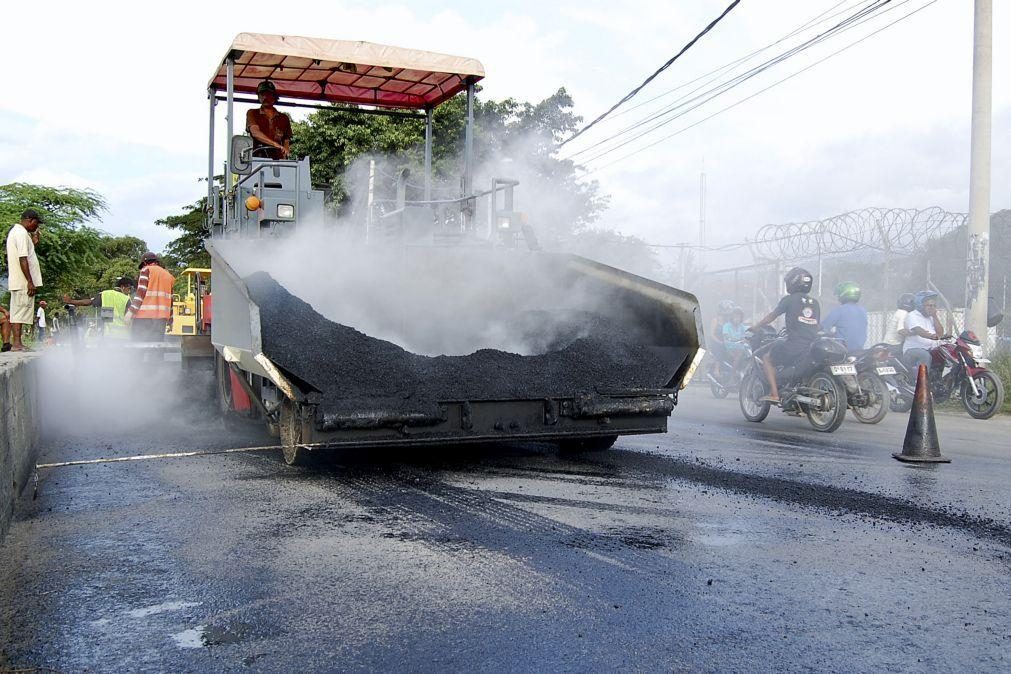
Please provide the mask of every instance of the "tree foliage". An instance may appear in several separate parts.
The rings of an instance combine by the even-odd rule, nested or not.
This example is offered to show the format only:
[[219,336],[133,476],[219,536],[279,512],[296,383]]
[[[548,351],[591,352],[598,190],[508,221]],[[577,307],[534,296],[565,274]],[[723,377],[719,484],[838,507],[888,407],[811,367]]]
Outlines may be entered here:
[[195,203],[184,208],[183,213],[170,216],[157,220],[155,224],[177,231],[179,235],[165,247],[163,258],[164,265],[177,275],[180,270],[189,266],[210,268],[210,257],[204,246],[206,236],[205,211],[206,197]]
[[[132,236],[112,237],[87,223],[99,220],[106,209],[105,199],[95,191],[61,187],[52,187],[22,183],[0,186],[0,231],[5,239],[9,228],[19,221],[22,212],[30,207],[39,211],[45,221],[40,228],[40,241],[36,248],[44,281],[38,297],[46,300],[54,307],[59,306],[61,295],[88,296],[112,287],[116,279],[126,274],[136,277],[139,258],[146,246],[145,242]],[[6,255],[2,255],[0,266],[6,276]]]

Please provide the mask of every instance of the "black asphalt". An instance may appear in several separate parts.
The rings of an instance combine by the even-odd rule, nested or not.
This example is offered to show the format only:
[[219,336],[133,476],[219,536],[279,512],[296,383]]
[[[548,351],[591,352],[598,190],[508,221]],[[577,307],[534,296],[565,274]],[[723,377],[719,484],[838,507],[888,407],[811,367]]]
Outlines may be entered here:
[[[814,434],[804,420],[773,413],[763,425],[743,422],[734,401],[713,401],[703,388],[686,391],[666,436],[623,437],[611,451],[570,456],[546,446],[343,454],[313,471],[288,468],[275,450],[43,469],[38,500],[24,497],[0,557],[0,666],[75,671],[615,670],[684,671],[1007,671],[1011,650],[1011,420],[938,415],[942,449],[954,462],[930,467],[903,465],[890,457],[901,445],[904,420],[894,415],[872,428],[848,420],[835,435]],[[169,415],[155,430],[50,435],[44,462],[263,444],[262,435],[227,432],[212,419]]]

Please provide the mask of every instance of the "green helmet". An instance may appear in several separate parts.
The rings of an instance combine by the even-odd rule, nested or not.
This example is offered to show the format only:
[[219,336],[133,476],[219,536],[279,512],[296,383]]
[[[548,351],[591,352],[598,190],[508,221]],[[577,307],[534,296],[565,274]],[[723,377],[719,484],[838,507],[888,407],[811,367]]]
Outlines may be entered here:
[[835,293],[836,296],[840,302],[859,302],[861,295],[861,291],[859,286],[853,282],[842,282],[836,286]]

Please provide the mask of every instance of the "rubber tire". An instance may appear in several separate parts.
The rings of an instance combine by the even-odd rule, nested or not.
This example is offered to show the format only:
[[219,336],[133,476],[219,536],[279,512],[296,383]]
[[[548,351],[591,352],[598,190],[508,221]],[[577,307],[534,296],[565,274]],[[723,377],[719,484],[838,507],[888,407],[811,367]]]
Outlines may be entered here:
[[973,379],[979,380],[981,379],[989,381],[992,386],[996,391],[994,403],[981,412],[973,410],[968,402],[972,397],[972,391],[968,381],[964,381],[961,387],[960,398],[963,405],[969,415],[974,418],[984,420],[993,417],[996,413],[1000,411],[1003,405],[1005,394],[1002,382],[996,374],[990,371],[985,371]]
[[724,399],[728,396],[729,392],[727,388],[721,385],[711,382],[710,383],[711,392],[714,398],[719,399]]
[[860,422],[866,424],[876,424],[881,422],[886,416],[889,410],[891,403],[890,399],[891,397],[886,385],[877,375],[870,372],[865,372],[857,375],[858,384],[865,389],[869,388],[866,384],[868,381],[875,390],[875,394],[881,401],[880,407],[878,411],[868,416],[862,416],[867,411],[864,409],[852,408],[852,415]]
[[290,466],[304,467],[312,465],[313,462],[310,449],[300,446],[303,440],[301,423],[298,412],[298,404],[285,398],[281,404],[279,415],[279,429],[283,458],[286,464]]
[[611,448],[619,438],[616,434],[612,436],[607,436],[575,439],[563,440],[558,442],[559,450],[565,453],[577,453],[595,451],[605,451]]
[[763,383],[756,373],[750,371],[742,380],[739,391],[739,402],[742,414],[747,421],[756,423],[764,421],[771,409],[771,403],[767,402],[759,403],[756,397],[746,401],[757,406],[758,410],[755,414],[750,414],[745,408],[746,397],[756,384],[760,385],[764,395],[765,387]]
[[[819,380],[829,382],[836,401],[832,416],[828,424],[822,425],[814,419],[812,411],[805,406],[805,412],[809,422],[816,431],[828,433],[837,430],[844,420],[848,407],[846,403],[846,392],[844,387],[830,375],[820,372],[812,376],[808,384],[808,388],[815,388],[814,383]],[[828,393],[828,389],[821,389]]]

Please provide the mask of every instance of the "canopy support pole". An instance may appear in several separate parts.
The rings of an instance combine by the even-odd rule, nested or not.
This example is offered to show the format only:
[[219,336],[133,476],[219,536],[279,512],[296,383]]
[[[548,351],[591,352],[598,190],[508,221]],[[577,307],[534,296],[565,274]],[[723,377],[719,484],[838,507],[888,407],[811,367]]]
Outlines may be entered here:
[[209,89],[209,135],[208,158],[208,170],[207,179],[208,183],[207,194],[207,208],[212,208],[214,171],[214,146],[216,98],[213,89]]
[[230,149],[232,141],[233,131],[234,93],[234,59],[230,54],[226,60],[226,83],[227,119],[227,142],[226,164],[225,187],[226,193],[230,187],[232,170],[231,163],[231,153]]
[[[474,109],[475,86],[473,78],[468,78],[466,91],[467,101],[466,105],[467,111],[467,119],[465,137],[465,158],[463,187],[464,191],[463,197],[469,197],[473,191],[473,167]],[[464,207],[464,224],[468,231],[472,225],[474,204],[468,200]]]
[[433,178],[432,173],[433,127],[433,110],[430,106],[425,109],[425,145],[424,168],[425,172],[424,193],[424,199],[429,202],[432,198],[432,182]]

